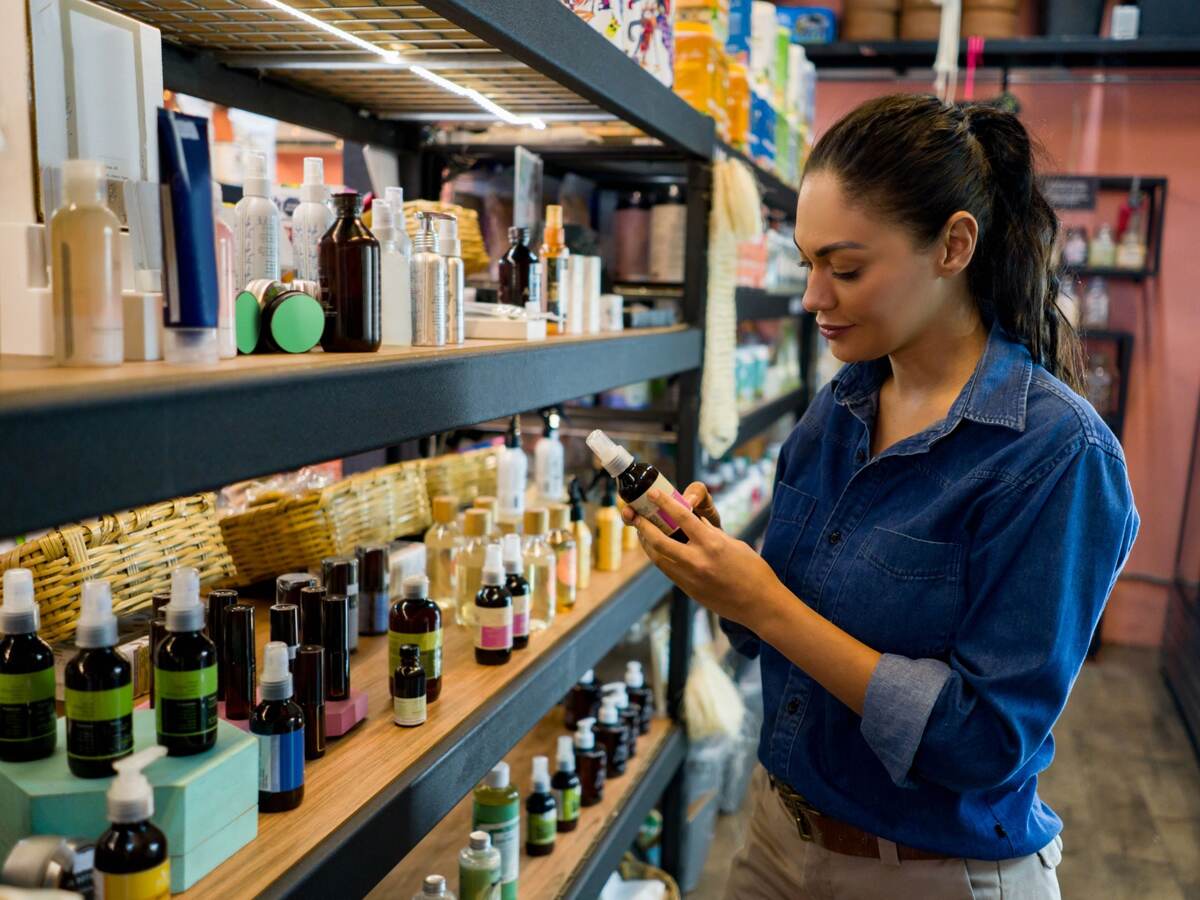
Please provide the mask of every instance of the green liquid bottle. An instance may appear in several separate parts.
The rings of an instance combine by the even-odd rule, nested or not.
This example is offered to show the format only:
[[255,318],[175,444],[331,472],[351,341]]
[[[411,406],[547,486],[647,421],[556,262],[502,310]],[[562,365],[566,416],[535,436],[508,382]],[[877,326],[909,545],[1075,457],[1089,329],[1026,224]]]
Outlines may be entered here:
[[167,636],[156,649],[154,662],[156,693],[156,721],[157,741],[172,756],[186,756],[206,751],[215,745],[217,732],[217,652],[214,643],[204,635],[204,608],[199,599],[199,573],[192,567],[179,567],[172,572],[171,601],[165,608]]
[[558,738],[556,756],[557,770],[551,781],[552,792],[556,806],[557,832],[570,832],[576,829],[579,822],[581,806],[581,782],[575,771],[575,756],[572,736],[563,735]]
[[493,845],[501,854],[501,900],[517,900],[520,850],[520,795],[516,787],[510,783],[508,763],[500,762],[488,774],[483,782],[475,788],[473,796],[473,829],[489,833]]
[[35,606],[32,573],[27,569],[9,569],[3,575],[3,605],[0,609],[0,629],[4,636],[0,641],[0,761],[19,762],[40,759],[52,754],[56,744],[55,682],[53,653],[50,647],[37,636],[37,610]]
[[110,587],[105,581],[85,581],[82,588],[81,613],[76,632],[76,644],[80,651],[68,662],[64,671],[67,757],[70,771],[78,777],[89,778],[105,777],[114,774],[113,762],[132,753],[133,745],[132,710],[133,706],[131,665],[115,648],[117,637],[117,622],[113,613]]
[[501,884],[502,861],[500,852],[492,846],[489,832],[476,830],[470,834],[468,846],[459,852],[459,900],[499,900],[502,889]]

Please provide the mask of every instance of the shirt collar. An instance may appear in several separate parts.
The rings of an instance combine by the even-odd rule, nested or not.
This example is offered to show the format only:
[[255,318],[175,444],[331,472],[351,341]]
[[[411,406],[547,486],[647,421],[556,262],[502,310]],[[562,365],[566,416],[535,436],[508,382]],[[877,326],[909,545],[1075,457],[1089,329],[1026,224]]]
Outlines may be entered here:
[[[1033,368],[1031,356],[1024,346],[1008,337],[998,324],[993,324],[984,352],[973,373],[949,411],[947,418],[927,431],[931,440],[950,432],[962,419],[1024,431],[1028,394]],[[833,398],[869,423],[873,422],[879,387],[890,373],[890,364],[886,358],[846,365],[832,381]]]

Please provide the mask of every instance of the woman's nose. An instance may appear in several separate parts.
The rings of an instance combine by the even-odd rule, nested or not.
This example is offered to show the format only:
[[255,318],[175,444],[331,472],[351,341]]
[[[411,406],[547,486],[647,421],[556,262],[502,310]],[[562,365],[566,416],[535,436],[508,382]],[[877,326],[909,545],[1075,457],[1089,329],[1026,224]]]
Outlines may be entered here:
[[827,276],[814,270],[809,272],[806,289],[803,298],[803,305],[806,310],[811,313],[833,309],[836,305],[836,300]]

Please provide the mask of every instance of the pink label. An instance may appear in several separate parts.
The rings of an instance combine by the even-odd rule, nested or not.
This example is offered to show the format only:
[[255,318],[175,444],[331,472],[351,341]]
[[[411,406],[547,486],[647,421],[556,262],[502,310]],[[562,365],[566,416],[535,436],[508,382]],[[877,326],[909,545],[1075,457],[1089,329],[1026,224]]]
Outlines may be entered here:
[[515,614],[513,620],[512,633],[517,636],[526,636],[529,632],[528,614]]
[[480,626],[476,645],[481,649],[509,649],[512,645],[513,626]]
[[[673,519],[663,508],[659,507],[657,513],[664,523],[669,527],[671,531],[675,531],[680,527],[678,522]],[[687,505],[686,501],[682,495],[677,491],[672,491],[672,496],[685,506]]]

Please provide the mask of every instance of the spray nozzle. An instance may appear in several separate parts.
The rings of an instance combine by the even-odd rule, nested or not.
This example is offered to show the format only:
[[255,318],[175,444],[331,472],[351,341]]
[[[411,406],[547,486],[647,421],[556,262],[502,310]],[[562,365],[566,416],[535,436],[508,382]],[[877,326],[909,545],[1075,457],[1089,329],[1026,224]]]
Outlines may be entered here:
[[633,463],[633,457],[629,451],[614,442],[599,428],[590,433],[586,440],[587,444],[606,471],[613,476],[618,476]]
[[107,793],[107,808],[109,820],[114,823],[134,823],[150,819],[154,811],[153,789],[143,772],[144,768],[157,759],[166,755],[166,747],[156,745],[112,763],[117,774]]
[[245,159],[246,170],[245,175],[248,178],[265,178],[267,173],[267,163],[265,154],[258,152],[247,152]]
[[549,763],[547,756],[538,755],[532,758],[531,779],[532,788],[534,792],[543,792],[548,790],[550,782]]
[[282,700],[292,696],[292,675],[288,667],[289,658],[287,644],[281,641],[270,641],[264,647],[264,664],[260,678],[261,700]]
[[544,435],[550,437],[561,428],[562,415],[560,410],[556,407],[550,407],[545,409],[541,412],[544,422]]
[[623,682],[614,682],[602,686],[602,703],[611,698],[619,711],[629,706],[629,702],[626,684]]
[[626,663],[624,682],[630,688],[639,689],[645,686],[645,682],[643,668],[641,662],[635,660],[631,660]]
[[385,199],[398,218],[403,218],[404,200],[404,191],[402,187],[394,186],[390,186],[385,189]]
[[427,576],[420,574],[415,574],[406,577],[402,582],[401,591],[402,598],[407,599],[423,599],[428,596],[429,588],[429,580]]
[[413,246],[415,250],[438,252],[440,248],[439,234],[434,221],[444,215],[440,213],[421,210],[416,213],[416,219],[419,231],[413,240]]
[[498,586],[503,583],[504,573],[501,545],[497,543],[487,545],[485,552],[485,557],[482,576],[482,581],[484,585]]
[[514,414],[511,418],[506,436],[505,445],[509,448],[519,448],[521,433],[519,415]]
[[171,599],[164,609],[167,630],[174,632],[200,631],[204,624],[204,608],[201,604],[199,594],[199,573],[194,567],[178,567],[172,572],[171,585]]
[[81,594],[81,611],[76,630],[76,645],[81,648],[94,648],[115,646],[117,639],[117,621],[112,609],[111,589],[108,582],[100,580],[90,580],[83,583]]
[[323,159],[321,157],[304,157],[303,162],[303,185],[324,185]]
[[574,744],[571,735],[561,735],[557,738],[556,761],[560,770],[573,771],[574,767]]
[[595,737],[592,729],[596,723],[596,718],[588,717],[577,720],[576,731],[574,738],[574,745],[576,749],[587,750],[593,749],[595,744]]
[[0,630],[5,634],[24,634],[36,632],[37,627],[37,608],[34,601],[34,584],[31,570],[24,568],[7,569],[3,574],[3,605],[0,609]]
[[376,197],[372,204],[372,230],[377,232],[383,229],[391,229],[394,225],[394,212],[389,202],[383,199]]
[[521,549],[521,537],[515,533],[505,534],[502,540],[503,563],[505,572],[509,574],[520,574],[523,570],[523,559]]

